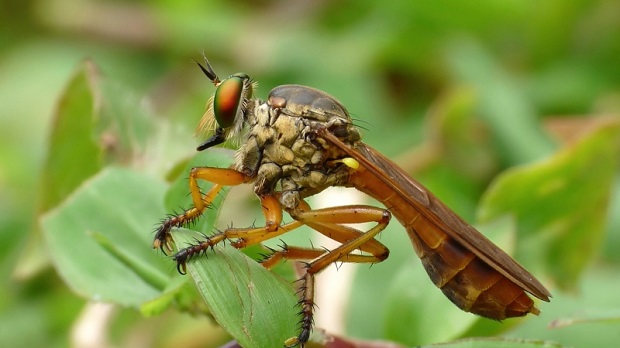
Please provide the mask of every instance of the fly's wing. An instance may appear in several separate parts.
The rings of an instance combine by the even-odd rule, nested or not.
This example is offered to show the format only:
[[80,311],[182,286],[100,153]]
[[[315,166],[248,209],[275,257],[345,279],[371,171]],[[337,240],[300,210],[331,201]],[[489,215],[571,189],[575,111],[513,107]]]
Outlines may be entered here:
[[444,204],[422,185],[410,177],[396,164],[366,144],[359,142],[352,148],[341,141],[335,136],[325,129],[320,129],[317,133],[321,137],[327,140],[356,160],[369,171],[385,183],[426,218],[435,223],[445,233],[456,240],[493,268],[531,294],[544,301],[549,301],[551,294],[536,278],[513,259],[478,231],[466,222]]

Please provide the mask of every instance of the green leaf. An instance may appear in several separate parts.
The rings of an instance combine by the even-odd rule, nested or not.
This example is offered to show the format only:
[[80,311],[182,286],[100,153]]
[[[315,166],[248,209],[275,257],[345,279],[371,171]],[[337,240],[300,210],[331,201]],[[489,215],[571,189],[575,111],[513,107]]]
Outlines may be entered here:
[[[131,166],[145,152],[147,137],[152,134],[153,126],[152,118],[148,118],[139,105],[138,99],[121,86],[100,77],[96,64],[87,59],[79,67],[63,92],[56,108],[47,147],[47,151],[40,177],[41,185],[38,200],[38,215],[46,212],[59,204],[86,180],[101,170],[105,163],[120,163]],[[22,256],[23,261],[19,262],[17,273],[25,277],[34,273],[48,263],[39,231],[33,231]]]
[[516,218],[518,239],[515,256],[535,274],[541,276],[543,271],[562,288],[573,288],[584,268],[597,252],[602,239],[612,184],[620,156],[618,154],[618,142],[620,138],[620,122],[612,121],[603,124],[576,143],[559,152],[546,160],[507,171],[500,176],[486,193],[479,210],[479,216],[482,221],[490,221],[506,215]]
[[[388,302],[386,312],[385,332],[386,338],[410,345],[416,345],[451,340],[463,333],[477,320],[475,316],[461,311],[451,302],[446,298],[440,290],[433,286],[422,286],[421,283],[429,283],[428,275],[418,261],[411,258],[401,266],[393,282],[387,292]],[[441,318],[441,325],[437,325],[437,318]]]
[[[193,167],[206,167],[227,168],[232,164],[234,157],[234,151],[220,148],[215,148],[196,153],[185,165],[185,169],[180,173],[167,192],[164,201],[167,212],[180,212],[193,206],[189,185],[189,176],[190,172]],[[207,234],[214,233],[213,229],[225,197],[228,192],[229,188],[223,188],[211,205],[204,213],[202,217],[196,221],[195,225],[192,225],[192,229]],[[203,181],[199,181],[201,192],[206,193],[213,185],[213,183]]]
[[[37,197],[37,214],[44,213],[58,204],[83,182],[102,168],[101,151],[93,136],[93,126],[99,111],[98,105],[99,93],[96,82],[97,78],[96,67],[91,61],[85,61],[79,67],[67,85],[59,100],[54,113],[49,138],[46,149],[47,153],[42,168],[39,173],[40,188]],[[38,230],[33,229],[21,254],[15,273],[18,278],[27,278],[41,270],[49,263],[43,244],[42,237]]]
[[[475,117],[478,98],[473,88],[455,88],[444,95],[434,103],[427,121],[429,126],[427,131],[431,141],[431,149],[437,149],[441,162],[458,169],[459,179],[464,177],[470,180],[482,181],[496,171],[494,148],[490,146],[491,136],[481,120]],[[410,158],[409,161],[420,162],[420,156]],[[450,186],[448,190],[455,191],[455,187]]]
[[480,46],[477,42],[460,40],[457,44],[452,45],[448,56],[448,63],[452,71],[464,84],[473,86],[479,98],[479,114],[491,130],[495,138],[495,145],[502,156],[511,163],[527,163],[553,151],[554,147],[548,136],[541,130],[535,108],[529,103],[516,80],[505,71],[492,55]]
[[471,339],[465,339],[447,343],[435,344],[424,347],[460,348],[528,348],[526,347],[535,348],[539,348],[543,347],[548,348],[558,348],[563,347],[561,344],[553,342],[538,340],[524,340],[516,339],[494,338],[475,338]]
[[156,252],[151,249],[153,224],[160,220],[165,213],[161,203],[166,185],[162,182],[129,170],[114,168],[105,170],[82,186],[62,204],[45,215],[42,219],[42,228],[53,263],[61,276],[73,291],[89,299],[136,307],[159,296],[171,279],[172,267]]
[[[153,139],[159,143],[163,143],[162,136],[164,125],[147,112],[144,106],[143,97],[116,80],[102,79],[99,85],[101,99],[99,116],[93,130],[96,138],[103,151],[105,164],[117,164],[126,166],[138,163],[141,167],[145,166],[144,160],[145,152],[149,154],[148,160],[156,159],[156,150],[147,150],[147,146],[153,146]],[[149,162],[147,165],[152,166]]]
[[620,322],[620,308],[610,308],[606,309],[591,309],[584,313],[570,317],[565,317],[554,320],[549,326],[551,328],[561,328],[569,326],[578,324],[591,323],[596,323],[600,322],[605,323],[616,323]]
[[98,106],[99,93],[96,82],[97,78],[96,67],[92,62],[85,60],[69,82],[59,101],[54,117],[48,147],[48,152],[41,174],[40,211],[44,212],[58,204],[84,181],[101,169],[102,164],[101,151],[93,136],[93,126],[99,111]]
[[[244,347],[275,347],[282,346],[285,340],[298,334],[298,318],[297,298],[290,283],[265,269],[261,265],[238,250],[231,247],[218,246],[203,255],[194,259],[188,263],[188,270],[217,322]],[[193,231],[180,229],[173,234],[176,244],[181,246],[193,243],[202,236]]]

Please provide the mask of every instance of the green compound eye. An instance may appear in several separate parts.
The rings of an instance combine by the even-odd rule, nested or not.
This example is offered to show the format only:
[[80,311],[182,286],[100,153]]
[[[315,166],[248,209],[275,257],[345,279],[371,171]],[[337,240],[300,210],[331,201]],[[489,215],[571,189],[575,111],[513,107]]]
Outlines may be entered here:
[[236,74],[225,80],[219,85],[215,93],[213,108],[215,118],[219,126],[223,128],[228,128],[233,125],[236,116],[239,114],[244,92],[244,85],[249,78],[246,74]]

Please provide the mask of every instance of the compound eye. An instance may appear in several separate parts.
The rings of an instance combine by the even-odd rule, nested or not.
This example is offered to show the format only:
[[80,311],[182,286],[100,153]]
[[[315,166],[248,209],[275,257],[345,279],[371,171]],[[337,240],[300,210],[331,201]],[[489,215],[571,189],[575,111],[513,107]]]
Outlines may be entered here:
[[213,104],[213,110],[216,121],[221,128],[228,128],[233,125],[236,116],[239,112],[243,96],[244,84],[244,79],[239,76],[231,76],[231,77],[223,81],[216,90]]

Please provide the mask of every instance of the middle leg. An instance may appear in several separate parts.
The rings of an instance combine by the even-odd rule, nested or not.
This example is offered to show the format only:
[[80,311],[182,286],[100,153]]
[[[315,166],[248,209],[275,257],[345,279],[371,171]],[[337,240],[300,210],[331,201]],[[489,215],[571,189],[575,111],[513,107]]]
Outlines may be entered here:
[[[286,346],[291,347],[299,345],[304,346],[308,340],[313,326],[313,322],[315,301],[314,297],[315,275],[334,262],[372,263],[381,262],[389,256],[389,249],[373,238],[386,227],[392,215],[387,210],[371,206],[357,205],[347,206],[305,211],[298,209],[289,213],[298,221],[309,226],[328,237],[343,244],[332,250],[298,248],[285,246],[283,250],[276,252],[264,261],[264,266],[271,266],[280,259],[313,259],[305,265],[305,273],[301,279],[299,307],[301,316],[299,336],[286,340]],[[366,232],[341,224],[364,222],[376,222],[377,224]],[[365,255],[352,253],[357,249],[369,253]]]

